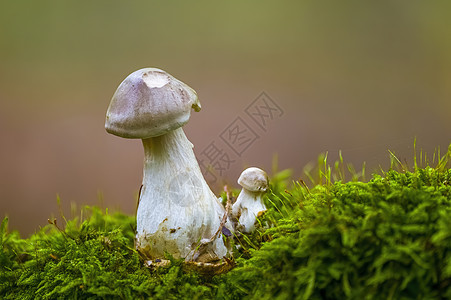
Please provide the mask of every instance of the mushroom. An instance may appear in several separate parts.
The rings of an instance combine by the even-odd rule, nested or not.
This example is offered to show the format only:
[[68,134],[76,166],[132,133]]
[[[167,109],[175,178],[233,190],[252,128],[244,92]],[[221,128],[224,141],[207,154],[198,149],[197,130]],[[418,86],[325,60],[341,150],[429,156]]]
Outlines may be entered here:
[[[132,73],[119,85],[107,110],[105,127],[107,132],[125,138],[142,139],[144,150],[144,159],[143,178],[137,213],[136,249],[149,259],[162,259],[167,251],[175,258],[184,258],[188,261],[210,262],[223,258],[228,251],[218,231],[225,213],[225,209],[211,190],[203,177],[193,151],[193,147],[181,127],[188,122],[192,108],[198,112],[201,107],[196,92],[191,88],[162,70],[154,68],[145,68]],[[202,243],[202,253],[198,252]]]
[[237,228],[244,232],[249,233],[255,229],[255,224],[256,218],[265,212],[266,208],[262,200],[263,193],[268,189],[268,177],[265,171],[255,167],[250,167],[242,172],[237,182],[242,186],[242,190],[232,208],[232,216],[239,221]]

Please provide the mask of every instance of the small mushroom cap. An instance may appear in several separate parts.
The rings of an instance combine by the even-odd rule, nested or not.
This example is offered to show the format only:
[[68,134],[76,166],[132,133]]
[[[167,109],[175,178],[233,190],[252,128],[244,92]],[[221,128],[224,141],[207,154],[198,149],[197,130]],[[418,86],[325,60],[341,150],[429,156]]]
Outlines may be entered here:
[[201,107],[196,93],[192,88],[162,70],[155,68],[145,68],[136,71],[129,75],[119,86],[113,96],[107,111],[105,126],[107,132],[124,138],[138,138],[143,139],[162,135],[168,132],[176,129],[182,126],[188,122],[192,107],[196,111],[200,111]]
[[238,180],[238,184],[239,184],[245,189],[252,192],[265,191],[267,190],[269,183],[268,177],[265,171],[255,167],[250,167],[243,171],[240,176]]

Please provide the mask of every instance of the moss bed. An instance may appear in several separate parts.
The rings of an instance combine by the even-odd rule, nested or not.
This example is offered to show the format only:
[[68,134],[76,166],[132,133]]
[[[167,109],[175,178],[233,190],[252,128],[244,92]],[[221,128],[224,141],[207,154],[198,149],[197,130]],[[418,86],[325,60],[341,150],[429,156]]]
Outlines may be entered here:
[[180,261],[167,257],[172,262],[170,267],[153,270],[146,268],[133,246],[135,218],[121,213],[111,213],[97,207],[83,208],[83,216],[49,220],[50,224],[26,239],[20,237],[19,232],[8,232],[8,218],[2,219],[0,231],[0,299],[446,299],[451,299],[451,170],[449,166],[450,151],[433,166],[418,167],[416,163],[411,171],[394,157],[394,163],[390,170],[376,174],[367,182],[360,180],[362,174],[353,173],[351,181],[345,181],[343,160],[329,168],[325,156],[320,157],[316,171],[305,174],[305,181],[312,181],[308,185],[302,179],[289,182],[289,171],[278,172],[271,180],[271,190],[265,197],[268,212],[258,219],[258,229],[251,235],[238,235],[234,240],[236,267],[227,273],[211,277],[184,271]]

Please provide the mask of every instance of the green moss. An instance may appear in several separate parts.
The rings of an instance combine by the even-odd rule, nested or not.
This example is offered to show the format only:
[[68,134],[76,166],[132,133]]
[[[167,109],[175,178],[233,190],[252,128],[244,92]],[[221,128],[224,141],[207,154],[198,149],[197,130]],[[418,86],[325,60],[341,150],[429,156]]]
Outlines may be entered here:
[[120,213],[110,214],[94,207],[84,209],[85,221],[75,218],[67,222],[63,228],[56,220],[50,220],[48,226],[27,239],[22,239],[17,232],[8,232],[6,218],[2,221],[0,229],[0,299],[7,299],[277,299],[430,299],[451,298],[451,170],[449,166],[450,151],[438,160],[435,168],[417,165],[412,172],[395,160],[392,169],[380,175],[374,175],[369,182],[356,181],[365,173],[353,173],[351,182],[345,182],[343,161],[336,163],[333,172],[327,165],[327,155],[320,158],[317,170],[312,170],[306,177],[314,183],[310,188],[301,179],[287,188],[288,171],[279,172],[271,179],[271,192],[264,198],[269,211],[258,220],[260,227],[250,235],[238,234],[234,242],[238,249],[233,253],[238,266],[228,273],[210,278],[182,271],[182,262],[173,260],[170,268],[154,270],[147,269],[133,246],[135,218]]
[[451,187],[451,170],[440,172],[428,168],[419,170],[415,173],[400,173],[390,170],[385,177],[375,175],[369,183],[354,182],[333,184],[326,192],[321,189],[313,191],[305,196],[303,205],[293,209],[291,215],[281,220],[284,224],[266,232],[278,232],[277,238],[253,252],[250,259],[240,261],[240,266],[226,276],[227,284],[237,297],[300,299],[315,298],[338,299],[344,298],[361,299],[365,298],[386,299],[418,299],[451,297]]

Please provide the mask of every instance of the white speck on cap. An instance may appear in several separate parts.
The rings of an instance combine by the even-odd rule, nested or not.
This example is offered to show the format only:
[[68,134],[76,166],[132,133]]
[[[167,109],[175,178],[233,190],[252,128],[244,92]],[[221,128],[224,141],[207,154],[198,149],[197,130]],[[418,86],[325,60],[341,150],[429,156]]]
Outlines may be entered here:
[[160,88],[169,83],[169,77],[168,75],[161,72],[146,72],[148,73],[143,73],[142,78],[143,80],[149,88]]

